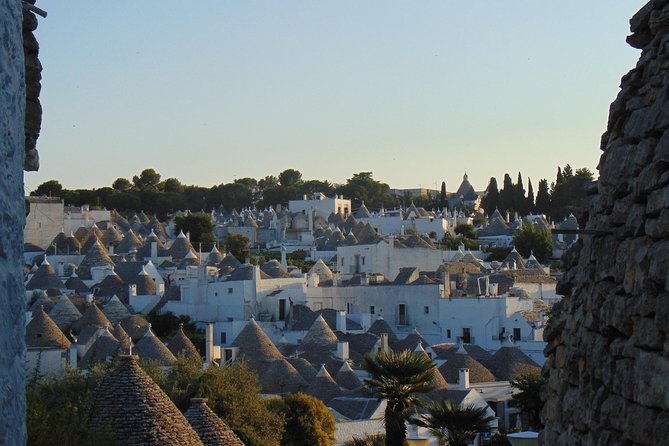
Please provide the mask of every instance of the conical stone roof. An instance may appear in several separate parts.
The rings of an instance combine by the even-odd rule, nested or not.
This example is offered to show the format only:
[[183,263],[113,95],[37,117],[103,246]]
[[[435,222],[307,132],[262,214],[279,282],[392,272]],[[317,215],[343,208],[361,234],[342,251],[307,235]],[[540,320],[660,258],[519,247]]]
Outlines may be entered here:
[[362,383],[361,381],[352,369],[346,360],[335,376],[334,381],[341,387],[350,390],[356,389],[361,387]]
[[319,315],[314,322],[303,339],[301,344],[306,346],[311,344],[315,344],[321,346],[333,346],[337,344],[338,339],[325,320],[322,315]]
[[457,352],[449,354],[447,360],[438,368],[448,383],[457,383],[459,380],[459,370],[465,368],[469,369],[470,383],[493,382],[497,380],[492,372],[466,352],[462,345]]
[[287,361],[297,370],[307,383],[309,383],[317,376],[317,371],[306,359],[298,357],[288,357]]
[[130,282],[136,286],[136,292],[138,296],[152,295],[156,295],[157,291],[157,287],[155,282],[148,274],[144,268],[143,268],[141,272]]
[[92,326],[97,327],[105,328],[110,325],[110,321],[95,303],[90,303],[87,307],[81,318],[73,324],[73,328],[77,333],[82,331],[84,328]]
[[97,363],[104,363],[106,362],[119,353],[121,346],[119,342],[108,329],[105,329],[99,337],[95,341],[92,346],[88,349],[79,363],[79,367],[83,369],[87,369]]
[[272,259],[264,264],[260,267],[261,271],[262,271],[272,278],[291,278],[290,274],[282,268],[280,264],[276,259]]
[[102,311],[112,324],[116,324],[126,317],[130,316],[130,311],[123,304],[115,294],[103,308]]
[[69,329],[75,321],[79,320],[83,316],[72,302],[68,296],[62,296],[49,313],[49,315],[59,328],[64,331]]
[[493,374],[499,380],[505,381],[514,379],[524,374],[535,374],[537,375],[541,373],[541,367],[516,346],[503,346],[493,354],[493,356],[484,364]]
[[152,255],[152,243],[156,243],[156,253],[158,257],[166,257],[170,255],[169,251],[164,244],[154,232],[151,232],[147,237],[141,247],[137,251],[136,257],[139,259],[150,258]]
[[174,241],[170,247],[168,251],[172,258],[181,260],[185,258],[189,252],[197,256],[197,255],[191,243],[185,235],[181,231],[178,237]]
[[134,314],[126,318],[121,321],[121,325],[127,334],[136,343],[141,339],[146,332],[149,325],[148,321],[141,315],[137,314]]
[[131,338],[124,329],[120,322],[113,327],[112,332],[115,338],[119,341],[122,354],[129,354],[130,351],[133,344]]
[[175,336],[171,339],[167,345],[168,348],[175,357],[183,356],[191,360],[198,362],[202,362],[202,358],[194,345],[186,335],[183,330],[183,324],[180,324],[179,328]]
[[388,334],[389,343],[394,343],[398,341],[397,337],[392,328],[383,317],[379,316],[370,327],[367,332],[379,336],[384,333]]
[[116,253],[123,254],[127,254],[133,251],[137,251],[142,246],[142,242],[137,236],[132,229],[130,229],[119,243],[115,250]]
[[136,354],[144,361],[156,361],[164,366],[168,366],[174,363],[177,360],[171,352],[155,335],[151,329],[151,324],[149,324],[146,333],[138,342],[132,352]]
[[295,368],[286,359],[277,359],[270,362],[259,374],[259,380],[263,393],[278,394],[299,392],[307,388],[308,385],[306,381]]
[[321,282],[323,282],[328,280],[332,280],[334,276],[330,268],[324,263],[322,259],[319,258],[314,265],[310,268],[309,273],[316,274],[318,275]]
[[78,293],[88,293],[92,290],[79,278],[77,274],[73,272],[71,276],[66,280],[65,285],[65,289],[72,290]]
[[276,347],[255,320],[251,319],[237,336],[230,346],[234,347],[238,347],[238,357],[243,358],[250,362],[261,361],[270,361],[274,359],[281,359],[282,355]]
[[123,240],[123,236],[114,226],[110,224],[107,229],[103,232],[101,240],[105,246],[111,245],[116,246]]
[[305,392],[306,393],[320,399],[326,404],[332,399],[342,394],[341,390],[327,370],[324,365],[323,365]]
[[209,254],[207,258],[207,266],[217,266],[223,261],[224,257],[222,253],[214,246]]
[[70,345],[70,341],[66,337],[51,318],[45,313],[43,308],[40,306],[33,311],[33,317],[26,327],[26,331],[25,338],[27,348],[40,348],[53,347],[65,349],[69,349]]
[[185,417],[196,432],[205,446],[244,446],[244,444],[237,436],[207,405],[207,399],[203,398],[193,398],[188,409],[184,414]]
[[45,258],[26,285],[25,289],[29,291],[34,290],[46,290],[51,288],[60,289],[64,289],[65,287],[62,281],[58,279],[57,274],[46,258]]
[[147,446],[178,445],[191,446],[203,444],[186,419],[167,396],[139,366],[137,356],[122,356],[118,367],[105,377],[99,386],[89,421],[90,428],[95,431],[111,430],[116,443],[131,446]]
[[228,267],[232,268],[233,269],[237,268],[242,265],[240,261],[229,252],[228,252],[221,262],[220,262],[218,266],[222,269]]
[[79,277],[83,280],[91,280],[92,278],[90,268],[108,265],[113,267],[114,263],[109,256],[107,251],[97,239],[83,259],[79,266],[78,273]]
[[49,313],[56,303],[51,299],[46,291],[40,292],[38,297],[35,301],[30,307],[31,312],[35,310],[41,306],[45,312]]

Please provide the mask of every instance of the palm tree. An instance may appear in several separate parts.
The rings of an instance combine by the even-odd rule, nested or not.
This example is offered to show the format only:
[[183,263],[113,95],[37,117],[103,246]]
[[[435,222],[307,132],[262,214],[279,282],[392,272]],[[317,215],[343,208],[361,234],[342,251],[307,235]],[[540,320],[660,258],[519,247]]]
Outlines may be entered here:
[[466,446],[480,433],[490,432],[492,428],[490,424],[496,418],[487,414],[487,408],[470,405],[461,405],[450,400],[434,401],[428,408],[428,414],[422,415],[420,419],[414,420],[412,422],[429,429],[432,434],[438,439],[440,446]]
[[366,354],[364,358],[363,367],[372,377],[365,380],[366,385],[374,390],[378,397],[387,400],[387,405],[384,415],[384,419],[386,432],[387,446],[402,446],[406,444],[406,428],[405,423],[409,417],[411,407],[421,405],[417,395],[432,390],[431,382],[435,365],[427,355],[416,354],[407,349],[399,353],[394,351],[380,352],[373,356]]
[[385,434],[376,433],[378,434],[373,434],[367,435],[363,437],[353,437],[349,440],[344,443],[344,446],[386,446],[386,439]]

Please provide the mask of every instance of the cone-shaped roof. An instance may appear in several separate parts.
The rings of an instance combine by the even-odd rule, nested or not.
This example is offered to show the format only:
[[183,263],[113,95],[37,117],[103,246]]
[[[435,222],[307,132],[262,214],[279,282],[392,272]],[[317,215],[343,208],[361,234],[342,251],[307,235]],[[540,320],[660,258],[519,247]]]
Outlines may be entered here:
[[91,267],[97,267],[107,265],[114,267],[114,263],[109,256],[107,251],[97,239],[88,251],[79,266],[78,271],[79,277],[83,280],[91,280],[92,278],[90,271]]
[[219,264],[219,268],[223,268],[228,267],[234,269],[242,265],[240,261],[229,252],[228,252],[224,258]]
[[119,352],[121,345],[119,342],[108,329],[105,329],[86,352],[79,363],[79,367],[83,369],[89,368],[97,363],[105,363]]
[[121,349],[123,354],[129,354],[131,346],[133,345],[132,341],[130,337],[124,329],[120,322],[113,327],[112,332],[115,338],[119,341]]
[[278,393],[292,393],[302,391],[307,388],[308,385],[306,381],[295,368],[286,359],[277,359],[270,362],[262,371],[259,375],[259,379],[262,390],[265,393],[277,394]]
[[73,328],[77,333],[82,331],[85,328],[91,326],[104,328],[110,325],[110,321],[95,303],[90,303],[87,307],[81,318],[73,324]]
[[116,295],[120,294],[128,294],[124,293],[126,286],[122,279],[116,273],[105,275],[102,281],[92,287],[98,289],[96,296],[104,297]]
[[541,367],[516,346],[503,346],[495,352],[491,358],[484,364],[493,374],[497,379],[502,381],[511,380],[520,376],[520,375],[529,373],[537,375],[541,373]]
[[314,265],[310,268],[309,273],[313,273],[319,276],[321,282],[333,279],[333,273],[329,267],[324,263],[322,259],[319,258]]
[[30,308],[31,311],[37,310],[36,309],[41,306],[45,312],[49,313],[56,303],[55,301],[51,299],[46,291],[40,292],[38,297],[35,301]]
[[439,370],[448,383],[457,383],[459,379],[459,370],[463,368],[469,369],[470,383],[490,382],[497,381],[492,372],[470,355],[463,348],[455,353],[449,354],[447,361],[440,366]]
[[222,262],[224,258],[224,255],[219,251],[218,250],[215,245],[214,245],[212,249],[207,258],[207,266],[216,266]]
[[112,324],[116,324],[126,317],[131,315],[129,310],[123,304],[115,294],[104,307],[102,311]]
[[155,233],[151,232],[147,237],[141,247],[137,251],[136,257],[139,259],[150,258],[152,254],[151,250],[152,248],[152,243],[156,243],[157,250],[156,253],[158,257],[166,257],[170,255],[169,251],[163,243]]
[[149,325],[148,321],[141,315],[137,314],[134,314],[122,320],[121,323],[122,327],[135,343],[139,341],[146,332]]
[[83,316],[72,302],[68,296],[62,296],[49,313],[49,315],[59,328],[64,331],[69,329],[73,323]]
[[184,414],[185,417],[196,432],[205,446],[244,446],[244,444],[237,436],[207,405],[207,399],[203,398],[193,398],[188,409]]
[[309,383],[316,377],[317,371],[306,359],[297,357],[290,357],[286,359],[300,374],[304,378],[307,383]]
[[147,225],[147,228],[157,235],[159,239],[166,240],[167,236],[163,224],[159,221],[154,214],[151,219]]
[[99,386],[88,425],[95,431],[111,430],[117,444],[138,446],[143,445],[202,445],[201,440],[186,419],[160,388],[139,366],[137,356],[122,356],[118,367],[106,376]]
[[43,307],[39,306],[33,312],[33,317],[26,327],[26,331],[25,338],[27,348],[35,348],[54,347],[66,349],[70,348],[70,342],[54,322],[44,311]]
[[151,329],[151,324],[149,324],[145,334],[137,343],[133,351],[136,354],[143,360],[150,360],[159,362],[162,366],[168,366],[174,363],[176,359],[169,349],[157,338]]
[[368,218],[370,217],[370,213],[363,201],[360,207],[355,213],[355,218]]
[[282,268],[280,264],[276,259],[272,259],[264,264],[260,267],[261,271],[262,271],[272,278],[291,278],[290,274]]
[[301,344],[304,345],[315,344],[321,346],[333,346],[337,344],[338,339],[325,320],[322,315],[319,315],[314,322],[303,339]]
[[191,341],[186,335],[183,330],[183,325],[181,323],[177,332],[167,345],[168,348],[175,357],[182,355],[191,360],[199,362],[202,362],[202,358],[196,348]]
[[190,241],[184,235],[182,231],[177,238],[173,242],[168,251],[173,259],[182,259],[186,258],[187,254],[190,252],[195,255],[197,255]]
[[45,258],[41,265],[40,265],[26,285],[26,290],[30,291],[33,290],[46,290],[51,288],[60,289],[65,289],[63,282],[59,280],[55,271],[46,258]]
[[362,382],[355,373],[350,366],[350,364],[346,361],[337,373],[334,378],[335,382],[341,387],[350,390],[356,389],[362,386]]
[[155,282],[148,274],[144,268],[143,268],[141,272],[132,280],[132,284],[136,285],[136,292],[138,296],[151,295],[155,295],[157,292],[157,287]]
[[111,223],[103,233],[101,240],[106,247],[110,245],[117,246],[123,239],[123,235],[114,227]]
[[382,318],[384,317],[379,316],[370,327],[367,332],[379,336],[384,333],[388,334],[389,343],[393,343],[397,342],[397,337],[390,325]]
[[342,394],[341,390],[323,364],[320,369],[315,378],[314,378],[305,392],[306,393],[322,400],[326,404],[332,399]]
[[234,347],[238,347],[238,357],[243,358],[250,362],[257,361],[269,361],[273,359],[281,359],[282,355],[276,347],[255,320],[251,319],[237,336],[230,346]]
[[127,254],[132,251],[136,251],[142,246],[142,242],[137,236],[131,228],[126,233],[121,241],[116,248],[115,252],[122,254]]
[[510,268],[514,265],[516,269],[521,269],[526,267],[525,262],[523,258],[514,247],[510,253],[507,256],[502,263],[503,266]]
[[73,272],[71,276],[66,280],[65,285],[66,289],[75,291],[77,293],[83,293],[85,294],[90,292],[90,288],[79,278],[77,274]]

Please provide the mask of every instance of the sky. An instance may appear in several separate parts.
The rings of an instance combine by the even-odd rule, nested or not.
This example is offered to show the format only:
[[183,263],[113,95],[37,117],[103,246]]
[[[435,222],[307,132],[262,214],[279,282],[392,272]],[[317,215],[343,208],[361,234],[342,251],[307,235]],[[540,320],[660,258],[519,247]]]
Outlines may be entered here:
[[484,190],[491,175],[501,181],[505,173],[531,178],[535,188],[542,177],[553,181],[558,166],[597,168],[600,137],[605,129],[609,106],[619,91],[620,78],[635,65],[640,53],[626,44],[630,18],[646,1],[601,0],[546,2],[533,0],[339,1],[153,1],[119,0],[99,2],[72,0],[37,4],[49,12],[36,29],[43,69],[42,89],[43,123],[39,140],[40,172],[25,175],[26,194],[44,182],[55,178],[68,189],[110,186],[117,177],[130,178],[151,167],[164,177],[208,187],[246,177],[261,178],[294,167],[306,178],[342,183],[355,173],[366,171],[395,188],[436,188],[445,180],[449,192],[457,189],[465,170],[476,190]]

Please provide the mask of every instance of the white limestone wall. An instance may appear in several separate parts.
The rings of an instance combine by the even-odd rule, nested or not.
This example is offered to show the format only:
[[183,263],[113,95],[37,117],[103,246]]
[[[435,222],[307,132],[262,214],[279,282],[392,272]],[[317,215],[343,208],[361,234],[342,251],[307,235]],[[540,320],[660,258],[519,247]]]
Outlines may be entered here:
[[57,235],[63,230],[64,222],[64,204],[62,200],[52,199],[47,200],[38,198],[33,199],[29,197],[29,213],[26,218],[26,222],[24,230],[24,238],[25,242],[34,244],[46,250]]
[[0,0],[0,88],[0,159],[2,163],[2,174],[0,178],[0,213],[2,220],[0,227],[0,281],[2,288],[0,295],[0,402],[0,444],[23,445],[26,439],[25,416],[25,368],[24,311],[25,303],[22,271],[23,231],[25,222],[23,164],[25,155],[24,138],[25,103],[26,99],[22,31],[22,3],[14,0]]
[[446,233],[450,233],[452,228],[447,220],[442,218],[422,218],[405,220],[399,216],[388,216],[372,215],[371,217],[357,219],[364,223],[368,223],[380,233],[384,235],[400,235],[404,226],[404,230],[411,229],[415,229],[418,234],[422,235],[426,235],[434,231],[439,239],[443,238]]

